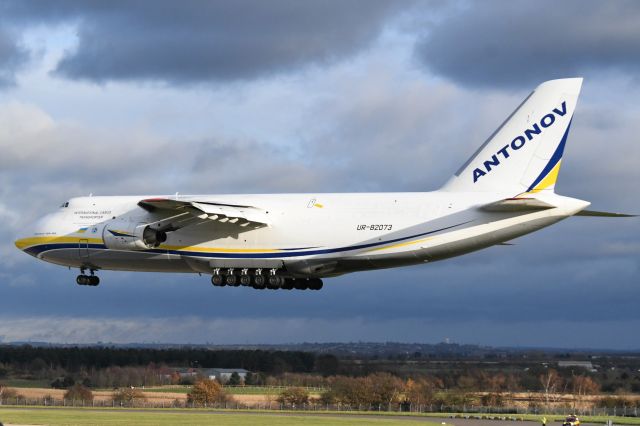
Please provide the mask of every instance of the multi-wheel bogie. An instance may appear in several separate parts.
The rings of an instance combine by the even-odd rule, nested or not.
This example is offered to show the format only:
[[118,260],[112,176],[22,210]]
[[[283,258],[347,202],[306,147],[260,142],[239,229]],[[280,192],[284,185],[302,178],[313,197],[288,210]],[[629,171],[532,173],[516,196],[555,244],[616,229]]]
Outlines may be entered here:
[[280,270],[274,268],[268,270],[259,268],[255,269],[245,268],[215,268],[210,282],[215,286],[230,286],[234,287],[241,286],[246,286],[261,290],[266,289],[270,289],[274,290],[279,289],[289,290],[293,289],[304,290],[320,290],[323,286],[322,280],[318,278],[296,278],[283,275]]

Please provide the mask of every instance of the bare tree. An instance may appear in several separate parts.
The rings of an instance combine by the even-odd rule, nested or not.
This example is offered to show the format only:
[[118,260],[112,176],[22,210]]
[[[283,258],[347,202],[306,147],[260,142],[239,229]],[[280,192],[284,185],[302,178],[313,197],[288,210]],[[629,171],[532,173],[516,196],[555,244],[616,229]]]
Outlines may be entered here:
[[591,395],[597,393],[599,390],[599,386],[591,377],[583,375],[572,377],[572,391],[574,398],[574,408],[576,408],[576,405],[582,405],[587,395]]
[[421,405],[432,404],[435,398],[435,394],[437,390],[442,388],[443,385],[441,380],[430,378],[421,378],[414,380],[410,378],[406,381],[404,388],[404,395],[407,401],[414,405]]
[[539,378],[544,394],[546,408],[549,409],[550,400],[551,396],[556,394],[562,385],[562,379],[556,370],[552,369],[548,369],[545,373],[540,375]]

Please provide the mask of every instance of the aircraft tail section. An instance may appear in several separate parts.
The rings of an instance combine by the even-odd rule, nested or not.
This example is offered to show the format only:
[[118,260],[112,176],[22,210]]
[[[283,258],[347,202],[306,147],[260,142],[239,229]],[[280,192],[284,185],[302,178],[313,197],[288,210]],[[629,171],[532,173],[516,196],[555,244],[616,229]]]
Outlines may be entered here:
[[582,78],[569,78],[544,82],[535,89],[484,143],[445,185],[442,190],[460,192],[506,192],[515,196],[525,193],[535,193],[543,191],[553,191],[557,178],[573,115],[582,84]]

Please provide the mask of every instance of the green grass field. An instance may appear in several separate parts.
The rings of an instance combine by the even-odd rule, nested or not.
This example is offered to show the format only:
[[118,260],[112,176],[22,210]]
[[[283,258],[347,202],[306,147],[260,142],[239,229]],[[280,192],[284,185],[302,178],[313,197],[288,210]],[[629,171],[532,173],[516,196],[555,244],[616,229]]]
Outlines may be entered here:
[[[316,426],[334,425],[341,426],[375,425],[386,426],[406,425],[406,421],[384,418],[367,418],[319,416],[312,416],[272,414],[255,414],[209,413],[201,411],[183,411],[173,410],[160,413],[156,412],[129,412],[117,410],[110,410],[98,411],[83,409],[66,409],[0,408],[0,422],[12,424],[31,425],[38,424],[59,425],[167,425],[186,424],[190,425],[243,426],[255,426],[262,425],[285,426],[301,425]],[[437,423],[419,423],[428,426],[437,426]]]
[[51,381],[49,380],[44,380],[22,379],[7,379],[2,381],[3,384],[9,387],[18,388],[49,388]]
[[[221,425],[248,426],[271,425],[279,426],[300,425],[319,426],[330,425],[347,426],[370,425],[390,426],[407,425],[406,421],[388,416],[427,417],[447,418],[452,414],[436,413],[418,415],[411,413],[365,413],[361,412],[339,413],[328,412],[323,415],[305,415],[295,412],[286,412],[270,411],[264,412],[252,411],[236,412],[228,410],[213,413],[200,409],[167,409],[163,411],[139,409],[131,411],[120,409],[61,408],[63,407],[47,408],[0,407],[0,422],[6,424],[39,425],[163,425],[185,424],[192,425]],[[640,425],[640,418],[580,416],[583,423],[603,424],[610,418],[616,425]],[[556,424],[562,420],[562,416],[546,415],[550,424]],[[523,415],[523,419],[537,422],[541,420],[541,415]],[[440,426],[439,422],[420,422],[421,425],[432,426]],[[501,421],[489,421],[499,426]],[[455,419],[450,419],[448,423],[455,423]],[[369,414],[366,418],[358,415]]]

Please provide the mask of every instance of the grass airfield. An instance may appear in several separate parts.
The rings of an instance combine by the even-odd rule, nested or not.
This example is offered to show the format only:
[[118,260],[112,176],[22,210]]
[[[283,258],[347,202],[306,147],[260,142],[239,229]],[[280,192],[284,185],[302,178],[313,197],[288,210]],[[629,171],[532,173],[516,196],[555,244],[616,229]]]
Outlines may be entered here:
[[416,418],[410,419],[397,419],[371,416],[361,417],[354,415],[309,415],[281,413],[212,412],[193,410],[165,410],[161,412],[141,409],[137,410],[106,409],[102,410],[75,408],[0,408],[0,421],[5,425],[125,425],[171,425],[182,424],[186,425],[249,426],[269,425],[280,426],[306,425],[311,426],[352,426],[369,425],[392,426],[406,424],[407,420],[413,420],[427,426],[437,426],[441,424]]
[[[414,423],[427,426],[442,426],[446,420],[447,425],[471,426],[500,425],[506,426],[539,424],[542,415],[522,415],[515,419],[465,418],[465,415],[450,413],[428,413],[423,414],[384,412],[313,412],[303,413],[295,411],[253,411],[193,409],[99,408],[0,406],[0,421],[4,426],[17,425],[164,425],[182,424],[187,425],[253,426],[268,425],[281,426],[300,425],[307,426],[350,426],[367,425],[396,426]],[[616,425],[640,425],[640,418],[627,417],[581,416],[581,420],[585,426],[603,425],[610,418]],[[553,415],[546,415],[549,425],[558,425],[562,423],[563,416]]]

